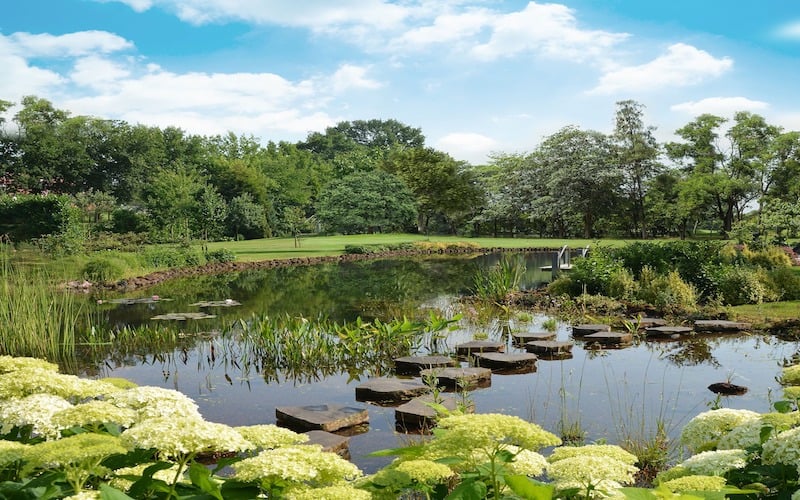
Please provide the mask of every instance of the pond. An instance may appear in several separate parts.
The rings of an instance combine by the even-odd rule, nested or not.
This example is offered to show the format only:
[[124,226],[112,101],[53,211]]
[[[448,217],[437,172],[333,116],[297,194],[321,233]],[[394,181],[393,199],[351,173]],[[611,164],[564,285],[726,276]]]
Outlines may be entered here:
[[[281,406],[333,403],[368,407],[370,419],[368,432],[350,437],[351,459],[368,473],[386,464],[388,459],[367,456],[371,451],[405,445],[421,438],[395,432],[394,408],[355,402],[355,388],[374,374],[368,372],[354,373],[345,366],[312,369],[305,372],[272,370],[257,361],[253,351],[235,335],[223,335],[219,331],[253,314],[351,321],[357,317],[383,320],[433,310],[446,317],[464,313],[458,327],[438,342],[428,338],[418,349],[423,354],[435,347],[441,353],[454,353],[458,344],[481,337],[505,343],[510,352],[525,352],[510,343],[507,332],[541,331],[548,317],[493,309],[486,312],[458,299],[469,291],[476,270],[497,263],[497,255],[363,261],[243,272],[172,281],[127,297],[144,299],[155,295],[161,300],[128,304],[111,303],[117,296],[92,297],[101,320],[114,327],[158,324],[152,317],[170,312],[207,311],[217,318],[172,323],[180,332],[168,342],[120,343],[102,348],[86,348],[83,369],[85,375],[123,377],[140,384],[176,389],[195,399],[206,419],[233,425],[276,423],[275,408]],[[691,417],[715,404],[767,412],[771,401],[780,399],[781,391],[776,379],[782,361],[798,353],[798,343],[762,335],[732,334],[724,335],[698,335],[675,341],[638,340],[625,349],[593,350],[577,339],[570,359],[538,360],[535,372],[509,375],[493,374],[490,386],[469,393],[477,412],[516,415],[536,422],[557,434],[562,426],[580,426],[588,441],[605,439],[613,443],[651,431],[660,421],[673,438]],[[551,260],[549,254],[526,254],[525,286],[534,287],[549,279],[549,273],[539,270]],[[707,385],[728,380],[750,388],[745,395],[716,400]],[[195,302],[228,299],[242,304],[234,307],[191,308]],[[572,342],[570,324],[557,323],[557,339]]]

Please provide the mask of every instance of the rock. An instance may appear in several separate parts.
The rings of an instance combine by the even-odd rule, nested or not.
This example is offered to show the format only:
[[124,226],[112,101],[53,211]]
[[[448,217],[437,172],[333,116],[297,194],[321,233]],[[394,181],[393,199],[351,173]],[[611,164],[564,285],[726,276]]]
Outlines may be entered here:
[[593,333],[600,332],[607,332],[611,331],[611,326],[603,324],[582,324],[578,325],[572,326],[572,333],[573,337],[582,337]]
[[366,409],[358,407],[346,406],[335,404],[321,404],[315,405],[284,407],[276,407],[277,424],[292,429],[334,431],[368,423],[369,415]]
[[355,400],[360,401],[373,402],[379,404],[384,404],[391,405],[410,400],[415,397],[423,395],[431,390],[428,386],[416,380],[391,378],[376,378],[366,381],[355,388]]
[[683,335],[688,334],[693,332],[693,328],[689,327],[681,326],[658,326],[656,327],[649,327],[645,329],[645,332],[648,337],[671,337],[675,335]]
[[625,347],[631,345],[633,341],[633,336],[631,333],[615,332],[599,332],[584,336],[583,339],[585,341],[588,348],[597,347]]
[[349,459],[350,455],[349,448],[349,437],[343,436],[320,430],[314,430],[304,433],[310,437],[306,444],[317,444],[322,446],[323,451],[336,453],[346,459]]
[[567,355],[571,353],[573,345],[571,342],[555,341],[532,341],[525,344],[526,351],[539,355],[547,355],[554,356]]
[[751,323],[722,320],[696,320],[694,323],[694,331],[711,332],[723,332],[727,333],[744,331],[748,331],[752,329]]
[[456,351],[459,356],[468,356],[472,353],[491,352],[499,352],[505,350],[505,344],[501,342],[485,341],[473,341],[461,344],[456,346]]
[[397,358],[394,361],[396,373],[406,375],[418,375],[422,369],[431,368],[449,367],[456,366],[456,361],[450,357],[438,355],[433,355],[429,356],[412,356]]
[[652,327],[667,326],[667,321],[661,318],[647,317],[640,317],[637,322],[637,318],[631,318],[628,320],[635,323],[638,322],[639,328],[642,329]]
[[715,383],[708,386],[709,390],[717,394],[728,395],[743,395],[748,391],[748,387],[733,384],[726,382],[722,382],[720,383]]
[[[414,399],[396,408],[395,413],[396,427],[402,432],[410,430],[428,429],[434,427],[437,417],[436,411],[431,405],[434,401],[433,395],[426,395]],[[459,406],[461,399],[450,395],[440,395],[440,404],[450,411],[456,410]],[[474,405],[471,404],[466,410],[471,413],[474,412]]]
[[536,362],[538,358],[535,354],[529,353],[514,354],[498,353],[481,353],[472,355],[478,366],[491,369],[495,373],[530,373],[536,371]]
[[545,340],[552,340],[556,338],[556,332],[516,332],[512,334],[513,342],[518,345],[523,345],[528,342],[532,341]]
[[446,368],[435,368],[422,370],[420,374],[423,378],[435,376],[438,380],[438,386],[442,386],[450,390],[469,390],[480,387],[489,387],[491,384],[491,370],[487,368],[473,367],[448,367]]

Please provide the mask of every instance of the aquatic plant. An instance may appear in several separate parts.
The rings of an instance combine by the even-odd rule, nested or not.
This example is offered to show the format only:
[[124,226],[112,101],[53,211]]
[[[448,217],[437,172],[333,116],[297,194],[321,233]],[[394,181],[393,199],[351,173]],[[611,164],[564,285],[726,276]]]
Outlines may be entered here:
[[503,304],[507,301],[509,294],[519,289],[519,285],[526,271],[526,267],[523,259],[518,256],[504,255],[500,259],[497,264],[487,269],[482,269],[476,272],[473,278],[473,290],[476,296],[482,300],[489,301],[494,303]]

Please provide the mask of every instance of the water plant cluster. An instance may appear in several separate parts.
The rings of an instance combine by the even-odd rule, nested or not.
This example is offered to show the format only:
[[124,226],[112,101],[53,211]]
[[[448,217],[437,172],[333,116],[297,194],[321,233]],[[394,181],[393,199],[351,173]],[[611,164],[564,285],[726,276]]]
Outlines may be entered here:
[[[270,424],[234,427],[205,420],[191,399],[174,390],[135,385],[122,379],[90,380],[60,373],[56,365],[40,359],[1,356],[0,365],[0,496],[7,498],[137,499],[146,498],[285,498],[304,499],[439,498],[458,499],[503,498],[533,499],[626,497],[631,499],[688,498],[718,499],[733,493],[772,498],[797,498],[800,461],[800,418],[796,399],[778,402],[774,413],[761,414],[747,410],[717,409],[701,413],[686,424],[679,439],[691,456],[657,476],[652,488],[636,488],[638,458],[617,446],[601,443],[564,447],[558,437],[534,423],[501,414],[443,414],[432,437],[420,443],[377,453],[397,458],[375,474],[365,475],[354,465],[335,454],[305,443],[309,437]],[[793,366],[783,369],[782,381],[787,384],[800,384],[800,368]],[[792,396],[797,391],[789,386],[785,395]]]

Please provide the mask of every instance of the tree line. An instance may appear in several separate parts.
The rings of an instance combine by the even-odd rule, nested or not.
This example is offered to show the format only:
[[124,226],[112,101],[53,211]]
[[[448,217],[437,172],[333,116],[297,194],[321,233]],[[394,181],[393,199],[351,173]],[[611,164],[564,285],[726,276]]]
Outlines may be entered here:
[[0,100],[0,194],[0,209],[12,210],[27,199],[49,194],[67,196],[83,223],[94,231],[146,233],[153,242],[189,239],[253,238],[309,232],[349,233],[403,231],[490,235],[654,237],[685,235],[699,226],[729,233],[795,235],[800,217],[800,133],[784,131],[755,113],[738,112],[729,124],[721,116],[701,115],[676,131],[679,141],[660,144],[654,137],[654,127],[644,122],[644,106],[636,101],[618,101],[611,135],[569,125],[545,138],[531,152],[523,154],[494,153],[486,165],[470,165],[426,145],[422,131],[393,119],[344,121],[295,143],[267,141],[233,134],[210,136],[191,135],[176,127],[163,128],[72,114],[37,96],[26,96],[12,118],[4,117],[14,103]]

